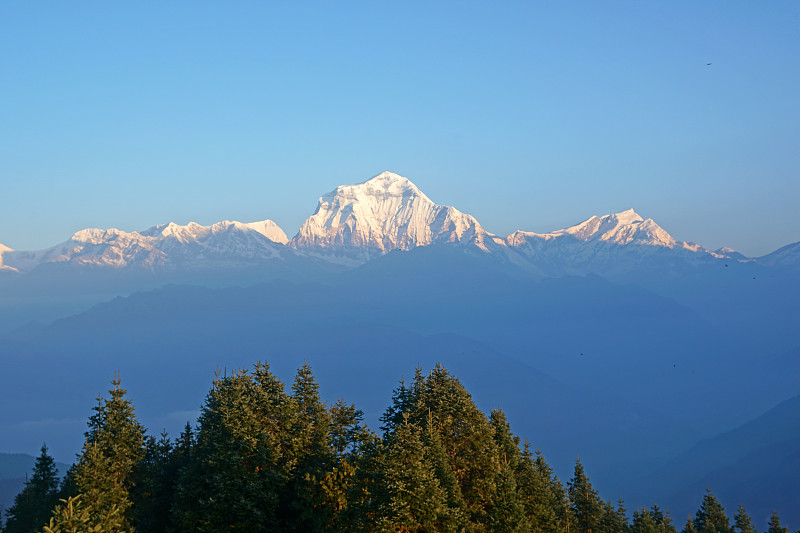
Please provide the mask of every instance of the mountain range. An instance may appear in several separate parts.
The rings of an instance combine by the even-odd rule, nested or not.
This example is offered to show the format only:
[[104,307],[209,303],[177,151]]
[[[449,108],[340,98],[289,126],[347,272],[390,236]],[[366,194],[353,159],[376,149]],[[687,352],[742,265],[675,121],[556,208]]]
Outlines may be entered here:
[[[547,233],[517,231],[505,237],[488,233],[475,218],[452,207],[435,204],[408,179],[385,172],[361,184],[341,186],[320,198],[316,209],[291,240],[274,222],[160,225],[136,233],[104,228],[81,230],[62,244],[40,251],[14,251],[0,245],[0,359],[3,363],[0,403],[19,407],[0,411],[0,451],[35,453],[44,439],[61,461],[79,449],[89,407],[115,370],[119,370],[145,424],[155,433],[165,427],[172,435],[196,415],[215,369],[243,368],[262,358],[286,381],[304,359],[311,364],[328,402],[344,395],[365,411],[372,428],[390,399],[388,391],[417,366],[441,362],[463,380],[482,409],[505,408],[516,433],[538,445],[565,479],[578,453],[605,498],[624,496],[628,507],[667,503],[679,518],[695,503],[685,500],[705,480],[723,480],[745,458],[760,457],[761,450],[793,440],[791,410],[775,408],[800,393],[800,243],[791,244],[763,257],[749,258],[730,249],[711,250],[675,239],[655,222],[631,210],[590,218],[569,228]],[[783,451],[789,466],[778,475],[774,461],[753,459],[752,472],[762,463],[765,478],[752,481],[792,489],[785,481],[800,476],[791,446]],[[734,456],[722,453],[740,427],[767,415],[771,424],[747,426],[747,436],[770,427],[772,441],[750,437]],[[738,484],[719,482],[726,503],[750,497],[757,512],[768,512],[766,500],[744,492]],[[699,467],[708,455],[728,459]]]
[[226,220],[206,227],[193,222],[183,226],[172,223],[155,226],[143,231],[126,232],[116,229],[86,229],[78,232],[65,242],[40,251],[16,251],[0,244],[0,269],[8,273],[26,274],[44,265],[146,270],[153,272],[263,266],[293,258],[313,258],[352,267],[396,250],[404,251],[435,244],[456,244],[475,248],[536,273],[549,275],[571,273],[621,274],[644,265],[667,262],[752,261],[766,265],[797,265],[800,247],[797,242],[761,258],[748,258],[728,248],[710,251],[697,244],[678,241],[651,219],[645,219],[631,209],[620,213],[592,217],[572,227],[548,233],[517,231],[503,238],[486,231],[475,218],[452,207],[435,204],[408,179],[389,172],[384,172],[360,184],[341,186],[319,198],[318,206],[290,241],[280,227],[271,220],[247,223]]

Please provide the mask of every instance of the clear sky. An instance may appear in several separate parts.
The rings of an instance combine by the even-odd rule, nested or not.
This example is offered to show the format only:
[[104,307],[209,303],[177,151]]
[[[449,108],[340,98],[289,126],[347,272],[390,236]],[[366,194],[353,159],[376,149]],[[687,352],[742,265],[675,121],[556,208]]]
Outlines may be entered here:
[[207,2],[46,2],[8,0],[0,6],[0,242],[16,249],[38,249],[59,243],[84,226],[139,230],[164,222],[274,219],[291,237],[315,208],[318,197],[339,185],[363,181],[387,169],[410,178],[435,202],[454,206],[477,217],[487,230],[504,235],[516,229],[545,232],[632,207],[677,237],[713,248],[730,246],[748,255],[761,255],[800,238],[800,1],[616,2]]

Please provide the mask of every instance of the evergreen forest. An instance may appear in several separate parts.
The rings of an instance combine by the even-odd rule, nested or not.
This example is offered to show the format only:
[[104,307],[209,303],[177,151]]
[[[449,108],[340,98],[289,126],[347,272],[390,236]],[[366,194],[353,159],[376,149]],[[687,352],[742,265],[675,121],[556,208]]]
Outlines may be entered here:
[[[150,435],[137,420],[133,403],[116,375],[107,397],[100,397],[89,420],[83,447],[71,469],[61,479],[45,445],[25,486],[0,521],[2,533],[177,532],[316,532],[511,532],[648,533],[756,533],[754,522],[741,505],[731,517],[709,489],[694,515],[678,523],[660,506],[627,510],[623,501],[603,501],[578,458],[571,479],[565,483],[558,479],[540,451],[513,434],[505,414],[497,408],[487,416],[478,409],[462,383],[439,364],[426,375],[418,368],[411,383],[401,381],[380,421],[379,433],[366,426],[361,410],[343,400],[326,406],[309,365],[300,366],[289,388],[259,362],[252,369],[215,377],[195,427],[188,423],[177,438]],[[774,511],[766,533],[789,533]]]

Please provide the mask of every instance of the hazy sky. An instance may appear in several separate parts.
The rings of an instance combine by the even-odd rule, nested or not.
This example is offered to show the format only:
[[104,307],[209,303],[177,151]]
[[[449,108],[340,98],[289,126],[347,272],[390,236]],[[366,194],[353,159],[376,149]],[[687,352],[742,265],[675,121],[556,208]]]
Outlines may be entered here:
[[589,217],[632,208],[656,221],[676,238],[759,256],[800,237],[800,1],[608,2],[42,2],[9,0],[0,5],[0,242],[17,249],[39,249],[61,242],[84,226],[140,230],[162,222],[274,219],[291,236],[316,207],[317,197],[341,184],[361,182],[387,169],[408,177],[433,200],[475,215],[487,230],[503,235],[517,229],[545,232],[577,223]]

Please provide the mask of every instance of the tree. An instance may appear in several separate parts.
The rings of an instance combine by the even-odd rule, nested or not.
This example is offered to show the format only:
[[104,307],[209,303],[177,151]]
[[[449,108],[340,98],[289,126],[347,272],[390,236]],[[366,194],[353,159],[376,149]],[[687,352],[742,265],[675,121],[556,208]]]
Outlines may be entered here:
[[734,517],[734,524],[739,533],[758,533],[752,523],[751,519],[742,505],[740,504]]
[[74,470],[74,487],[82,496],[81,505],[95,525],[101,523],[115,511],[120,515],[121,531],[132,531],[134,523],[131,496],[131,491],[135,483],[135,469],[144,456],[144,427],[136,420],[133,404],[125,397],[128,392],[120,387],[120,380],[117,375],[112,382],[109,399],[98,398],[98,405],[94,408],[95,414],[90,417],[84,446]]
[[[495,493],[495,484],[500,467],[498,454],[492,430],[485,415],[479,410],[462,384],[438,363],[426,377],[418,369],[413,383],[403,402],[408,423],[424,428],[430,423],[434,425],[440,436],[445,455],[459,485],[469,521],[486,526],[488,509]],[[393,438],[390,433],[386,438]]]
[[285,531],[280,508],[281,499],[295,464],[292,431],[296,426],[294,400],[286,393],[282,382],[269,372],[268,365],[258,362],[252,373],[242,370],[231,376],[221,377],[217,374],[198,420],[199,430],[187,464],[182,470],[176,493],[176,501],[173,512],[176,525],[181,531]]
[[521,454],[519,447],[519,438],[512,434],[506,415],[500,410],[496,409],[491,412],[489,421],[498,454],[499,466],[495,481],[495,493],[488,508],[488,526],[492,531],[505,532],[530,531],[530,524],[525,512],[525,508],[518,492],[517,478]]
[[[634,511],[633,518],[630,528],[631,533],[677,533],[667,512],[662,512],[656,504],[649,509],[644,508]],[[690,531],[695,531],[690,517],[686,527],[690,527]]]
[[426,456],[425,449],[420,434],[420,428],[411,424],[405,424],[396,430],[387,450],[383,478],[386,489],[381,507],[381,515],[377,523],[377,530],[382,531],[439,531],[448,530],[446,524],[448,519],[447,496],[440,485],[433,468]]
[[116,506],[111,506],[99,514],[88,505],[83,503],[81,495],[61,500],[61,504],[54,510],[49,522],[43,529],[44,533],[96,533],[119,532],[127,529],[124,519]]
[[788,533],[788,527],[782,527],[780,521],[777,511],[773,511],[770,518],[768,525],[769,526],[768,533]]
[[575,466],[573,478],[568,484],[568,488],[569,498],[572,503],[572,510],[576,519],[575,527],[582,533],[587,533],[598,532],[603,512],[603,507],[596,491],[592,486],[584,471],[583,466],[578,458]]
[[21,492],[16,495],[13,505],[6,512],[7,519],[5,531],[13,533],[27,533],[40,530],[43,525],[47,522],[53,509],[58,502],[58,493],[59,481],[58,474],[54,459],[47,452],[47,446],[43,445],[39,456],[36,460],[32,474],[27,480]]
[[730,526],[729,520],[723,507],[709,489],[706,494],[700,508],[696,513],[694,521],[694,528],[700,533],[732,533],[733,529]]
[[616,507],[609,501],[602,503],[603,513],[600,522],[600,531],[604,533],[624,533],[628,527],[627,522],[627,514],[622,500],[620,499]]
[[532,530],[540,532],[548,532],[565,531],[568,517],[564,516],[565,512],[572,513],[569,509],[569,504],[565,507],[564,503],[566,496],[563,486],[547,463],[539,449],[533,455],[530,450],[530,445],[526,440],[517,471],[518,486],[519,494]]

